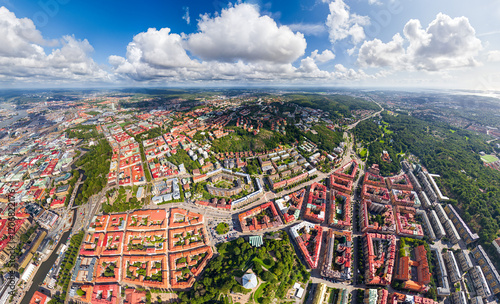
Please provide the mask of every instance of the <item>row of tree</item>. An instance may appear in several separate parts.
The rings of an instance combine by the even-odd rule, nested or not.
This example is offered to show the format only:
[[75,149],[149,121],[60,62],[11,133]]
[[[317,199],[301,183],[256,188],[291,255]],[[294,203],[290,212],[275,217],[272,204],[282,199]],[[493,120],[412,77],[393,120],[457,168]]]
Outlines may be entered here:
[[54,296],[47,304],[61,304],[65,302],[67,291],[70,281],[71,277],[73,274],[72,270],[75,264],[76,260],[78,256],[79,248],[82,242],[84,235],[84,231],[80,231],[71,237],[69,246],[67,250],[65,251],[63,260],[61,264],[58,276],[58,285],[62,287],[62,293]]

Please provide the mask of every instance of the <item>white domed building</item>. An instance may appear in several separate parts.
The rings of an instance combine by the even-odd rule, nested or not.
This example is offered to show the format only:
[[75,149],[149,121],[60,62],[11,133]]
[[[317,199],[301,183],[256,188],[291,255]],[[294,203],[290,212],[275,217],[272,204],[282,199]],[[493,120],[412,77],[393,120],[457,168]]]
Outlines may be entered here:
[[256,275],[252,273],[246,273],[242,278],[242,286],[247,289],[252,289],[256,287],[257,287],[258,283]]

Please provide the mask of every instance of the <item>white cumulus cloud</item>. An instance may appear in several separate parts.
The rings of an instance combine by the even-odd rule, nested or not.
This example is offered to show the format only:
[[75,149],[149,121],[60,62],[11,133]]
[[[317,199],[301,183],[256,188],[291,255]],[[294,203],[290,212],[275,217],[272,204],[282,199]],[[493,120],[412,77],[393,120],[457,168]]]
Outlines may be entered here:
[[221,14],[212,18],[206,14],[201,16],[198,24],[199,32],[189,35],[187,42],[188,49],[195,55],[205,60],[214,60],[228,62],[234,62],[240,60],[252,62],[264,61],[284,63],[293,62],[304,54],[307,43],[303,36],[300,32],[295,33],[286,26],[278,26],[271,17],[260,14],[257,7],[250,4],[243,3],[222,10]]
[[162,67],[166,68],[190,66],[195,64],[187,54],[183,46],[183,42],[181,36],[177,34],[173,34],[169,28],[165,28],[158,30],[151,28],[146,32],[140,33],[135,36],[132,41],[127,47],[127,57],[135,61],[139,60],[154,66]]
[[405,50],[403,45],[404,41],[400,34],[396,34],[389,43],[384,43],[380,40],[376,39],[369,41],[365,41],[361,47],[358,56],[358,62],[365,66],[383,67],[390,66],[399,66],[403,64],[402,59],[405,54]]
[[487,56],[487,60],[490,62],[500,62],[500,52],[499,50],[496,50],[488,52]]
[[[64,36],[60,39],[48,41],[43,38],[41,33],[35,26],[32,20],[25,18],[18,18],[5,7],[0,7],[0,62],[0,81],[23,81],[28,82],[41,80],[46,81],[65,82],[72,81],[110,81],[110,75],[99,67],[89,55],[94,51],[87,39],[79,40],[72,36]],[[49,55],[43,48],[47,46],[55,47]]]
[[[264,81],[268,82],[299,81],[306,79],[320,79],[335,80],[336,73],[322,71],[317,67],[316,62],[323,63],[334,59],[335,55],[329,50],[311,52],[311,56],[302,60],[299,68],[293,66],[294,62],[304,54],[307,45],[302,33],[295,33],[286,26],[279,26],[271,17],[261,14],[255,5],[240,3],[223,10],[213,17],[204,14],[198,22],[198,32],[189,35],[172,33],[169,28],[153,29],[137,34],[128,45],[126,57],[110,56],[109,61],[117,75],[122,78],[143,82],[168,81],[172,83],[190,81]],[[348,77],[345,73],[341,73],[343,78]],[[245,26],[241,26],[243,21]]]
[[[338,41],[350,38],[352,44],[356,45],[365,39],[366,36],[363,27],[370,24],[370,19],[366,16],[361,16],[350,12],[350,7],[342,0],[335,0],[329,3],[329,14],[327,17],[326,25],[329,32],[329,37],[332,44]],[[328,0],[323,0],[323,2],[328,2]]]
[[[260,12],[257,6],[244,3],[239,3],[223,10],[214,16],[202,15],[198,21],[198,31],[192,34],[173,34],[169,28],[153,29],[137,34],[128,45],[126,57],[110,56],[109,61],[118,78],[145,83],[163,84],[190,83],[246,82],[272,84],[293,83],[313,83],[318,80],[325,84],[341,81],[366,79],[372,77],[359,70],[349,69],[337,64],[332,72],[320,69],[317,65],[334,60],[336,55],[330,50],[314,50],[309,56],[302,58],[307,45],[302,33],[292,31],[288,26],[280,26],[270,17]],[[300,59],[298,67],[294,64]]]
[[424,30],[419,20],[413,19],[407,22],[403,30],[404,38],[397,33],[390,42],[384,43],[378,39],[364,42],[360,49],[358,57],[358,63],[363,66],[381,67],[390,66],[399,69],[408,69],[432,71],[444,70],[454,68],[475,66],[479,64],[475,58],[482,49],[482,43],[477,37],[474,29],[466,17],[453,18],[440,12],[433,21]]
[[332,60],[335,58],[335,54],[329,50],[325,50],[321,53],[318,52],[318,50],[316,50],[311,53],[311,57],[317,61],[322,63],[325,62]]

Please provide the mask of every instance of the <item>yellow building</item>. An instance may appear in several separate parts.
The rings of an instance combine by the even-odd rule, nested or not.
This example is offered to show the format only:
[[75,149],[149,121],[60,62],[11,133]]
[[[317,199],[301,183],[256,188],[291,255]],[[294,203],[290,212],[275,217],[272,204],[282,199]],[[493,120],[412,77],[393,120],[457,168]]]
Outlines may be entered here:
[[322,304],[327,288],[327,286],[323,283],[319,283],[317,287],[314,295],[313,304]]
[[44,230],[40,232],[39,232],[35,238],[32,243],[33,244],[29,250],[21,257],[19,261],[20,265],[19,267],[21,268],[25,268],[31,260],[34,254],[43,240],[47,234],[48,233]]

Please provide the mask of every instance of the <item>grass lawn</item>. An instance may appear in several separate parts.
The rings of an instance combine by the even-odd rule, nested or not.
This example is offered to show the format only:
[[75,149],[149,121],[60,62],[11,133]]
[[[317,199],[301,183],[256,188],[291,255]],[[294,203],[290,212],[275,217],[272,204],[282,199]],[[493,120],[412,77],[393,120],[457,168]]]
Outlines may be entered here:
[[361,158],[365,158],[367,154],[367,149],[365,148],[363,148],[360,152],[359,154]]
[[262,296],[263,290],[266,286],[270,284],[270,282],[265,282],[267,283],[262,283],[255,292],[255,293],[254,297],[256,301],[260,301],[259,300]]
[[231,183],[227,181],[223,180],[220,181],[215,184],[215,187],[227,189],[233,188],[231,187],[235,186]]
[[483,161],[483,162],[487,163],[491,163],[499,160],[496,156],[492,155],[484,155],[486,156],[481,156],[481,158]]
[[387,128],[389,125],[389,123],[382,121],[382,124],[384,125],[379,125],[379,128],[383,130],[385,134],[389,134],[388,135],[395,133],[392,131],[387,129]]
[[221,223],[220,223],[216,226],[216,230],[217,234],[221,235],[227,233],[229,230],[229,225],[227,223],[223,222]]
[[253,260],[254,263],[257,263],[269,270],[272,266],[270,265],[265,264],[264,261],[256,257]]

